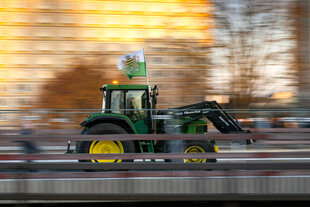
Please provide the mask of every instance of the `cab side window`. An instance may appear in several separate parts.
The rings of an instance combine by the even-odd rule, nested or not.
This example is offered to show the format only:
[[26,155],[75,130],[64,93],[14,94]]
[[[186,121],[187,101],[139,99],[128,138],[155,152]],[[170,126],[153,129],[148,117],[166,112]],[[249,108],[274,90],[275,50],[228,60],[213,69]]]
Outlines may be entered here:
[[136,121],[147,117],[147,111],[142,109],[146,109],[147,107],[147,100],[146,91],[144,90],[131,90],[126,93],[126,107],[128,110],[127,112],[128,116],[132,117],[133,120]]

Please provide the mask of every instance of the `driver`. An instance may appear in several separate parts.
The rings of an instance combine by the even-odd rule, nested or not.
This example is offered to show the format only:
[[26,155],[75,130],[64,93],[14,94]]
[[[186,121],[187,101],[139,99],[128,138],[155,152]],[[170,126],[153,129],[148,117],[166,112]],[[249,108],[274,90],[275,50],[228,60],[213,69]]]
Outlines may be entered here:
[[126,100],[127,104],[127,108],[130,109],[135,109],[136,108],[135,99],[130,93],[127,98],[127,102]]
[[138,119],[139,119],[139,114],[137,110],[131,110],[134,109],[138,109],[138,105],[135,98],[132,94],[129,94],[126,101],[127,109],[130,109],[128,113],[135,121]]

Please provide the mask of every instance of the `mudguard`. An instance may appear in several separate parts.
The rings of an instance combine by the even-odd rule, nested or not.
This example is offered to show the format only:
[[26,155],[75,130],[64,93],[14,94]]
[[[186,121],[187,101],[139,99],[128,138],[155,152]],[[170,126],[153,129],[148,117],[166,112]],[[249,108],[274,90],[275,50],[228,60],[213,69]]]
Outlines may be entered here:
[[95,114],[91,114],[87,115],[85,121],[83,121],[80,125],[87,128],[85,128],[85,129],[89,128],[94,125],[100,123],[114,123],[124,128],[128,133],[137,134],[137,131],[134,125],[130,119],[126,115],[116,114],[106,114],[99,113]]

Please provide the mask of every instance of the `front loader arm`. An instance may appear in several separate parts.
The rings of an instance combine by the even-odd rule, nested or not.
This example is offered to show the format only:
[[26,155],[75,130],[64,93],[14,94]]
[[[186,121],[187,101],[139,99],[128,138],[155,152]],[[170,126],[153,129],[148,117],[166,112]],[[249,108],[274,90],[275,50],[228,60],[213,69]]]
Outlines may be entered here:
[[[212,122],[216,129],[217,129],[222,133],[252,133],[248,130],[245,130],[241,128],[241,127],[235,119],[229,114],[215,101],[206,101],[198,103],[184,106],[176,108],[173,108],[172,115],[176,118],[188,117],[192,118],[181,125],[185,125],[204,117],[208,119]],[[250,144],[254,142],[254,140],[247,140],[247,144]]]

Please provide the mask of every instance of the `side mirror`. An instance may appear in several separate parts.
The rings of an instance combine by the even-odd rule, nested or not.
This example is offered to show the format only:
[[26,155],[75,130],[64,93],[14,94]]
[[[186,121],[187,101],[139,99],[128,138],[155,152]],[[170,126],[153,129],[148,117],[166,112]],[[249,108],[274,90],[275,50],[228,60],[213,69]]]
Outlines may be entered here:
[[152,90],[151,97],[152,97],[152,101],[153,109],[157,108],[156,107],[157,102],[158,88],[156,84]]
[[152,90],[151,97],[157,96],[158,94],[158,88],[156,84]]

